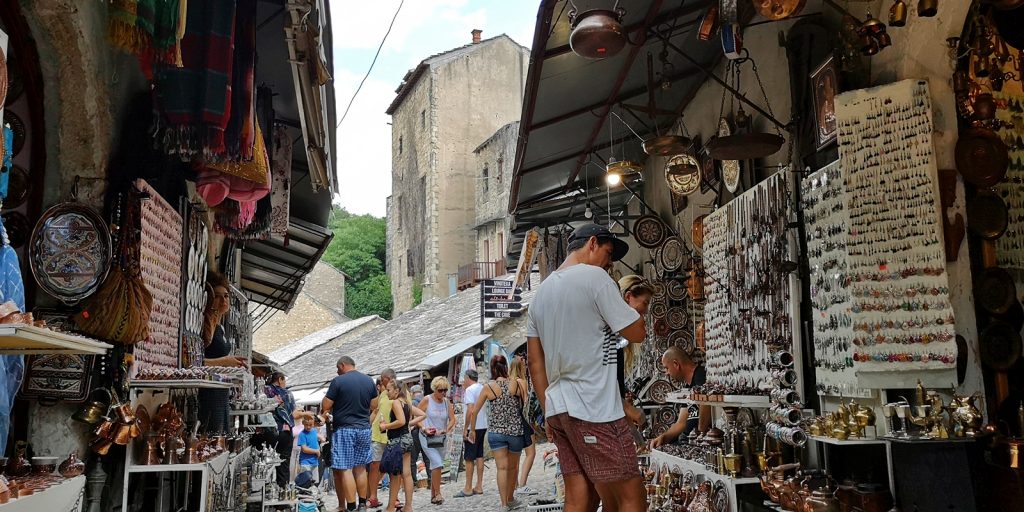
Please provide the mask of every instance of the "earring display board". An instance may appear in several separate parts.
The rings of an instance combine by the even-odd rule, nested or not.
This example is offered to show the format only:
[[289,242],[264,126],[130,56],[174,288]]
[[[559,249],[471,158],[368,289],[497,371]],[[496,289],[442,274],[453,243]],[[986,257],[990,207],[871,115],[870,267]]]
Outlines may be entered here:
[[852,301],[848,284],[848,266],[846,246],[848,233],[848,213],[846,209],[846,178],[841,167],[837,161],[804,178],[801,185],[801,208],[804,213],[810,274],[810,296],[813,315],[814,364],[818,394],[846,396],[859,396],[863,393],[858,386],[853,359],[854,351],[851,313]]
[[143,280],[153,299],[150,321],[150,338],[135,345],[134,353],[137,371],[147,368],[177,368],[179,363],[179,345],[181,321],[182,269],[182,248],[183,226],[181,215],[172,207],[145,181],[138,179],[135,183],[137,189],[149,198],[141,201],[141,272]]
[[184,269],[182,273],[182,284],[184,292],[181,296],[182,324],[182,336],[181,367],[202,366],[204,345],[202,338],[202,328],[207,297],[205,282],[208,264],[207,255],[209,243],[209,231],[203,219],[204,215],[193,204],[186,202],[183,208],[183,216],[186,220],[187,232],[185,232],[183,253],[185,254]]
[[243,292],[234,286],[230,286],[231,296],[231,307],[223,322],[226,336],[232,343],[234,355],[251,359],[252,347],[252,318],[249,312],[248,300]]
[[706,217],[704,221],[703,251],[705,266],[705,287],[706,303],[704,308],[707,382],[703,394],[764,395],[772,388],[771,368],[773,355],[781,351],[792,353],[792,319],[790,274],[782,268],[790,258],[790,246],[787,225],[790,196],[784,172],[778,172]]
[[1004,122],[998,133],[1009,149],[1009,165],[1005,178],[994,187],[1005,203],[1010,221],[1004,234],[996,240],[998,266],[1002,268],[1024,270],[1024,223],[1020,222],[1024,219],[1024,94],[1017,92],[1008,92],[1011,87],[1009,83],[1004,88],[1004,92],[992,94],[998,104],[1005,104],[1006,108],[996,108],[997,119]]
[[846,205],[849,217],[848,256],[855,369],[862,387],[895,387],[906,380],[921,378],[928,386],[946,386],[955,381],[956,350],[953,313],[950,301],[936,185],[937,171],[932,140],[932,115],[927,81],[907,80],[888,85],[843,93],[836,98],[840,163],[847,178]]

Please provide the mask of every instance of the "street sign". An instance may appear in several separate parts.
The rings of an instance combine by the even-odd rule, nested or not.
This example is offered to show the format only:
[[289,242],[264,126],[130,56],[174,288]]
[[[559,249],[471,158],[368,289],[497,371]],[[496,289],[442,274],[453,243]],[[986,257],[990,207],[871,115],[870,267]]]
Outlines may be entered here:
[[517,310],[522,309],[522,302],[485,302],[484,306],[486,310]]
[[497,295],[485,295],[484,301],[488,303],[495,302],[518,302],[522,300],[522,294],[514,294],[510,296],[507,294],[499,294]]
[[522,316],[523,311],[511,311],[507,310],[501,311],[502,310],[496,311],[484,310],[484,318],[518,318]]
[[522,294],[522,289],[518,287],[514,288],[510,287],[495,287],[485,286],[483,291],[484,295],[504,295],[506,296],[516,294]]
[[486,279],[482,280],[483,286],[513,287],[513,280],[504,280]]

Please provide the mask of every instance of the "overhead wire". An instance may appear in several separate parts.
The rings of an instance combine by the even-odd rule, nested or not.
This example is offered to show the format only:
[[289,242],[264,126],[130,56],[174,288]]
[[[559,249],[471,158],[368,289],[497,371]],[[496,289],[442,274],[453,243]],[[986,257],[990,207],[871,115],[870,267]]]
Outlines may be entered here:
[[369,68],[350,99],[343,114],[336,127],[339,128],[347,116],[355,100],[373,69],[381,52],[382,48],[391,32],[395,22],[404,4],[404,0],[401,0],[392,18],[387,30],[378,47]]

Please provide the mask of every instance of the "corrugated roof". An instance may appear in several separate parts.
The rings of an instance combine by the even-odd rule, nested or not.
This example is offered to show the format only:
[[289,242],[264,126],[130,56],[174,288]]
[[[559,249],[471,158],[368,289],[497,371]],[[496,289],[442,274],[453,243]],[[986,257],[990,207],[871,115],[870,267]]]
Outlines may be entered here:
[[[431,354],[445,350],[474,335],[479,335],[480,325],[480,289],[473,287],[446,298],[427,301],[408,312],[337,347],[322,347],[298,357],[284,365],[285,372],[290,376],[290,385],[298,386],[327,381],[336,376],[335,361],[343,355],[352,356],[361,372],[369,375],[378,374],[388,367],[400,372],[417,370],[420,363]],[[529,302],[539,284],[539,278],[532,276],[533,287],[523,292],[524,304]],[[488,319],[485,323],[485,330],[492,331],[494,326],[510,320]]]
[[279,364],[284,364],[325,344],[355,329],[375,320],[386,321],[377,315],[373,315],[339,323],[325,328],[305,336],[293,342],[282,348],[269,353],[268,357],[273,361]]
[[386,114],[391,115],[398,109],[405,98],[412,90],[418,81],[429,67],[449,58],[454,58],[467,53],[486,44],[497,40],[503,38],[507,39],[521,48],[526,49],[525,47],[516,42],[507,35],[503,33],[491,38],[481,40],[479,43],[472,43],[430,56],[419,63],[416,67],[409,71],[403,79],[403,81],[395,91],[397,95],[386,111]]

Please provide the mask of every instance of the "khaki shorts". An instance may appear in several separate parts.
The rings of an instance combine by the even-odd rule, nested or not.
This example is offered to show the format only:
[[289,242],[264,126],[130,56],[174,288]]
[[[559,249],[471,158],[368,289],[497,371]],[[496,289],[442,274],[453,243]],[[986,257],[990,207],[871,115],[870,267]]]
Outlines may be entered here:
[[557,447],[561,470],[564,475],[582,474],[593,483],[607,483],[623,481],[641,476],[636,446],[628,422],[625,418],[605,423],[593,423],[573,418],[564,413],[547,418],[550,427]]
[[387,445],[387,443],[372,442],[372,453],[371,451],[372,462],[380,462],[384,451]]

